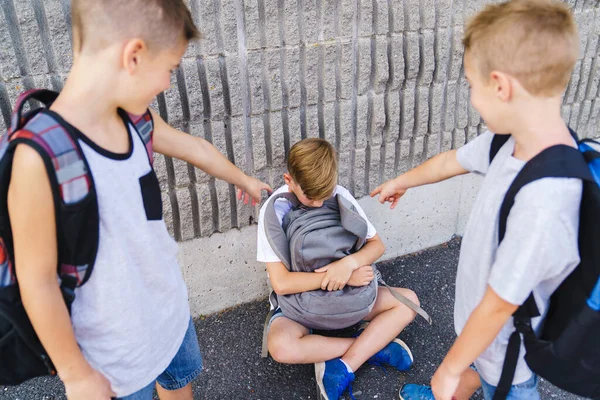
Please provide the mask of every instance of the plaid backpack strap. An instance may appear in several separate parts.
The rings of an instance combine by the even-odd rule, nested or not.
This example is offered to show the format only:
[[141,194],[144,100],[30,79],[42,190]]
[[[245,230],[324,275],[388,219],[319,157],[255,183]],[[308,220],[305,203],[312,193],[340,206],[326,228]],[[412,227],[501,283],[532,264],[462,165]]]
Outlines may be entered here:
[[[24,142],[36,149],[44,160],[48,171],[52,189],[54,193],[55,201],[61,201],[62,205],[57,205],[59,214],[63,205],[71,205],[78,203],[87,198],[93,187],[93,181],[82,151],[77,142],[66,129],[49,114],[44,112],[39,112],[21,129],[13,133],[10,140],[15,145],[20,142]],[[64,286],[72,291],[87,280],[89,264],[81,265],[73,265],[61,263],[59,267],[59,275]]]
[[151,165],[153,165],[153,137],[154,125],[152,115],[149,109],[144,114],[140,115],[136,115],[127,113],[128,117],[135,127],[145,146]]
[[49,107],[54,101],[58,97],[58,93],[47,89],[33,89],[23,93],[17,98],[11,120],[11,124],[8,130],[8,136],[10,137],[15,132],[25,125],[28,120],[36,113],[42,109],[36,109],[28,113],[24,113],[24,107],[26,102],[30,100],[36,100],[42,103],[45,107]]

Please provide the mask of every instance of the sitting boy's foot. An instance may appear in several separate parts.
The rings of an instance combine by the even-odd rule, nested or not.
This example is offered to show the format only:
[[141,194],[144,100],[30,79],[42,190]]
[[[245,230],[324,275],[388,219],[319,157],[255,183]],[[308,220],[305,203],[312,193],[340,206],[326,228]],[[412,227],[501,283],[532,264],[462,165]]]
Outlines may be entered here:
[[405,384],[401,389],[399,395],[400,400],[435,400],[434,396],[430,387],[428,386],[412,384]]
[[351,389],[351,382],[354,381],[355,377],[354,373],[348,371],[347,367],[341,359],[337,358],[326,362],[316,363],[315,366],[315,375],[318,390],[321,400],[336,400],[340,399],[345,391],[349,388]]
[[401,371],[406,371],[413,365],[413,356],[408,346],[400,339],[395,339],[385,347],[370,358],[366,363],[373,365],[387,365],[392,366]]
[[[388,365],[396,368],[400,371],[406,371],[412,366],[414,359],[409,347],[401,339],[395,339],[381,350],[367,360],[368,364],[380,366],[383,365]],[[360,336],[369,325],[369,321],[362,321],[356,332],[353,336],[356,337]]]

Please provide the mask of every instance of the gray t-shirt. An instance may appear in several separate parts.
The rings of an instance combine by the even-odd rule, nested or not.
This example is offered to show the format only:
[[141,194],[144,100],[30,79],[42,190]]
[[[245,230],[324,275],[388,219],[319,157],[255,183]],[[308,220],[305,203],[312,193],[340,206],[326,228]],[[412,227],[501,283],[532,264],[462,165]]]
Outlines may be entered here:
[[[522,305],[532,291],[542,317],[546,312],[551,294],[579,263],[578,241],[579,213],[582,190],[581,180],[569,178],[547,178],[533,182],[520,190],[508,218],[505,238],[498,247],[499,209],[508,188],[525,163],[513,157],[515,143],[513,137],[501,148],[490,166],[489,154],[493,133],[488,131],[458,150],[457,159],[462,166],[469,171],[485,176],[473,207],[463,238],[457,275],[454,319],[457,334],[461,333],[470,315],[482,299],[488,285],[504,300],[515,305]],[[498,385],[509,337],[514,329],[511,318],[490,346],[476,360],[475,365],[485,381],[494,386]],[[513,383],[517,384],[527,381],[532,375],[523,358],[524,352],[522,348]],[[538,329],[542,318],[534,318],[533,323],[534,329]]]

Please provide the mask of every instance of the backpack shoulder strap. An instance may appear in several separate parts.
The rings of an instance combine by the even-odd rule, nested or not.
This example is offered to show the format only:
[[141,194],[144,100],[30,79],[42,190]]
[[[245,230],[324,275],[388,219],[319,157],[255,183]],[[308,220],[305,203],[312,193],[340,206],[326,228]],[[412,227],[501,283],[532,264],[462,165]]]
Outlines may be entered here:
[[492,142],[490,147],[489,160],[490,165],[499,151],[508,140],[510,137],[510,135],[505,135],[495,134],[492,140]]
[[119,110],[121,114],[122,113],[131,121],[143,143],[144,143],[149,160],[151,165],[153,165],[153,142],[154,124],[153,120],[152,115],[149,109],[142,115],[136,115]]
[[[590,182],[594,181],[585,159],[579,150],[565,145],[559,145],[548,148],[526,163],[509,188],[506,194],[500,209],[499,230],[499,243],[505,236],[508,217],[517,195],[521,188],[534,181],[548,177],[563,178],[577,178]],[[531,325],[531,319],[540,315],[535,299],[532,292],[525,302],[517,310],[513,316],[515,330],[510,337],[501,376],[493,400],[504,400],[507,396],[511,387],[518,360],[521,343],[521,333],[527,341],[536,337]]]
[[[82,151],[78,143],[64,127],[49,114],[43,111],[37,113],[24,127],[13,133],[10,139],[12,148],[21,143],[29,145],[40,154],[45,164],[50,182],[56,207],[57,223],[62,204],[67,205],[75,204],[87,198],[93,191],[93,179]],[[75,265],[60,263],[58,273],[61,279],[61,287],[68,307],[74,298],[74,288],[83,285],[89,277],[92,271],[91,264]]]
[[54,102],[58,96],[58,93],[50,90],[42,89],[33,89],[23,93],[17,98],[11,120],[11,124],[8,130],[8,136],[9,138],[26,124],[31,117],[41,110],[40,108],[32,110],[28,113],[24,113],[24,107],[26,103],[31,100],[36,100],[42,103],[45,107],[49,107]]
[[44,112],[40,112],[31,119],[24,127],[13,134],[10,141],[15,145],[24,142],[30,144],[42,157],[46,163],[51,183],[57,188],[56,199],[67,205],[79,202],[89,194],[92,186],[92,179],[83,154],[77,142],[65,128],[50,115]]
[[347,230],[358,237],[356,248],[358,250],[366,243],[366,239],[368,232],[368,227],[367,222],[358,212],[352,203],[341,195],[337,194],[335,197],[339,208],[341,224]]
[[593,177],[581,152],[575,148],[564,145],[558,145],[546,149],[529,161],[518,174],[509,188],[506,194],[500,209],[499,232],[499,243],[503,240],[505,233],[508,216],[513,205],[516,197],[521,188],[534,181],[541,179],[550,177],[561,178],[578,178],[585,181],[594,182]]
[[299,206],[300,202],[294,194],[290,192],[285,192],[273,196],[269,199],[265,209],[264,222],[265,233],[270,246],[277,256],[289,271],[291,268],[291,257],[288,239],[275,211],[275,202],[279,199],[285,199],[289,201],[293,207]]

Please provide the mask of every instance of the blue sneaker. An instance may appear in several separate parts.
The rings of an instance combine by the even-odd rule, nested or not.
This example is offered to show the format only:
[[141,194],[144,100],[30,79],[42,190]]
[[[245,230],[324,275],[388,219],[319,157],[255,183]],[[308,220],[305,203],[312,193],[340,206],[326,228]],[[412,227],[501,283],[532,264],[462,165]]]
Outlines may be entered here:
[[412,384],[405,384],[401,389],[399,395],[400,400],[435,400],[434,396],[430,387],[428,386]]
[[405,371],[411,368],[413,364],[413,356],[408,346],[400,339],[395,339],[385,347],[370,358],[367,362],[369,364],[378,366],[385,365],[393,366],[400,371]]
[[351,382],[354,381],[355,377],[354,373],[348,371],[346,365],[338,358],[326,362],[316,363],[315,366],[315,375],[319,394],[321,400],[339,400],[347,389],[350,389],[350,395],[352,396]]
[[[400,371],[405,371],[411,368],[414,360],[413,356],[408,346],[401,339],[395,339],[385,347],[367,360],[367,363],[371,365],[381,366],[386,365],[392,366],[396,368]],[[369,321],[363,321],[356,332],[352,337],[359,337],[369,324]]]

